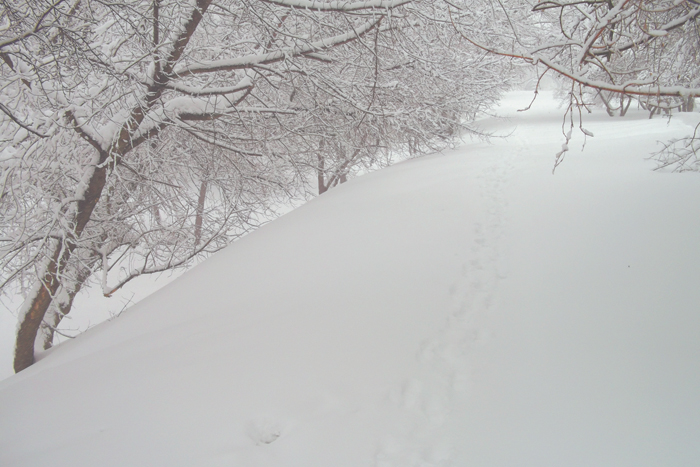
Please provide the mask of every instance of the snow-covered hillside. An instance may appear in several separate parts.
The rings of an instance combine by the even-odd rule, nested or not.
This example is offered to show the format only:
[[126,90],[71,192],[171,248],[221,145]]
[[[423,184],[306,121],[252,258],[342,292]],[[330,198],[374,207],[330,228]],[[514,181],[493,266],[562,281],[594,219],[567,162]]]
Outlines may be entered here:
[[589,116],[584,126],[595,135],[579,153],[583,135],[574,137],[567,160],[551,175],[553,156],[562,143],[561,112],[551,96],[541,95],[528,113],[514,112],[530,103],[531,92],[510,93],[498,113],[511,119],[483,119],[481,127],[509,137],[465,144],[456,150],[403,163],[356,179],[327,193],[232,245],[121,315],[56,348],[31,368],[0,382],[0,466],[115,466],[360,467],[462,466],[479,467],[689,466],[700,464],[700,174],[655,173],[646,157],[658,141],[689,133],[699,114],[649,121],[645,112],[611,120],[603,112]]

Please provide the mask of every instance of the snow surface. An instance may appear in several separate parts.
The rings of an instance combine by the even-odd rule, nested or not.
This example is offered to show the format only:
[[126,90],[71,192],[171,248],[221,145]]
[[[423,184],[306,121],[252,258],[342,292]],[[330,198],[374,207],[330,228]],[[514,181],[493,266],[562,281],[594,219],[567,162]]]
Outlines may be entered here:
[[700,466],[700,174],[655,173],[646,157],[659,141],[688,134],[699,115],[649,120],[644,112],[613,119],[600,112],[586,118],[585,127],[594,134],[581,154],[582,134],[574,135],[565,161],[552,176],[553,155],[563,140],[560,127],[562,113],[551,96],[541,95],[528,113],[514,112],[530,103],[531,92],[510,93],[497,113],[512,119],[484,119],[482,128],[510,136],[466,144],[456,150],[411,161],[352,180],[233,244],[111,321],[53,349],[34,366],[0,383],[0,466],[128,466],[355,467],[466,466],[475,467]]

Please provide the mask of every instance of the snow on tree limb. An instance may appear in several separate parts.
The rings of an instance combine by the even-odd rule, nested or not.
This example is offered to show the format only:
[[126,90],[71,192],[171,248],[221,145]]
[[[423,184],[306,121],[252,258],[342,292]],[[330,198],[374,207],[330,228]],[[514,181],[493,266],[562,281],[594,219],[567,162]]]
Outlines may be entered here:
[[350,1],[336,1],[328,2],[312,0],[262,0],[275,5],[293,8],[322,11],[348,12],[374,8],[377,9],[389,9],[413,2],[415,0],[373,0],[349,2]]
[[50,26],[45,25],[44,22],[49,15],[55,11],[57,7],[67,0],[59,0],[54,3],[49,5],[35,20],[33,27],[25,31],[19,33],[14,36],[0,41],[0,50],[23,40],[35,34],[42,29]]
[[237,84],[233,86],[216,88],[199,88],[173,82],[163,85],[168,89],[174,90],[191,96],[209,96],[231,94],[247,90],[253,87],[253,82],[249,77],[245,77]]
[[251,55],[235,58],[205,62],[176,69],[173,74],[180,78],[193,74],[209,73],[221,71],[228,71],[253,68],[259,65],[266,65],[290,58],[310,53],[314,53],[344,44],[357,39],[371,30],[381,22],[381,18],[374,21],[367,22],[349,32],[295,47],[287,48],[268,53]]

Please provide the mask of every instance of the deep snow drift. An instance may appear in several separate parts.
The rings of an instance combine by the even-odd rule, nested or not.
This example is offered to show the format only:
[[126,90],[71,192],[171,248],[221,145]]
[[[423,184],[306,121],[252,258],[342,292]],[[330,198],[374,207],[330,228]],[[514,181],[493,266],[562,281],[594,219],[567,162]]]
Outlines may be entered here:
[[660,173],[645,159],[657,141],[687,134],[699,115],[650,120],[642,113],[615,120],[595,113],[583,125],[594,134],[580,154],[581,135],[572,141],[572,152],[552,176],[553,155],[561,144],[561,113],[552,97],[541,96],[529,113],[514,113],[528,104],[532,93],[512,93],[498,112],[511,120],[484,119],[483,128],[511,136],[488,143],[468,143],[453,151],[404,163],[351,181],[244,238],[114,319],[54,349],[34,366],[0,383],[0,466],[268,466],[273,467],[548,466],[687,466],[700,464],[700,175]]

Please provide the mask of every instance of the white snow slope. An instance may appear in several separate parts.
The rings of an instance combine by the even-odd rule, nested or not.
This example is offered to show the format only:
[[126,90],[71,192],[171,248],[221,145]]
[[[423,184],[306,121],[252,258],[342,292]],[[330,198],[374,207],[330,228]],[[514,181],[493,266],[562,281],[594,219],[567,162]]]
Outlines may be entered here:
[[447,153],[411,161],[351,181],[249,235],[114,319],[58,347],[32,367],[0,383],[0,466],[114,466],[361,467],[462,466],[477,467],[700,466],[700,174],[658,173],[645,158],[658,141],[689,133],[700,114],[650,120],[642,113],[615,119],[597,113],[583,123],[595,135],[579,153],[582,136],[577,136],[567,159],[552,176],[553,155],[561,145],[561,112],[552,98],[542,94],[529,113],[514,112],[528,103],[532,93],[511,93],[498,111],[512,120],[484,119],[483,128],[511,134],[507,139],[470,143]]

